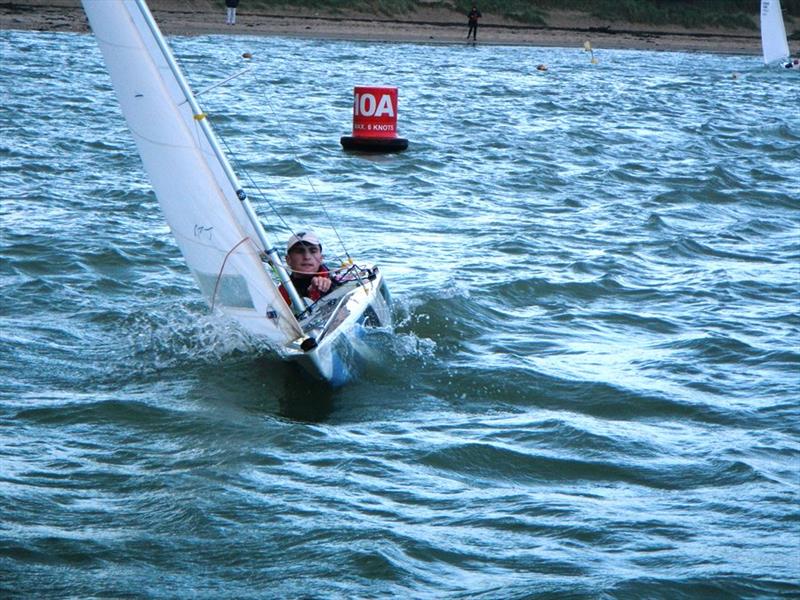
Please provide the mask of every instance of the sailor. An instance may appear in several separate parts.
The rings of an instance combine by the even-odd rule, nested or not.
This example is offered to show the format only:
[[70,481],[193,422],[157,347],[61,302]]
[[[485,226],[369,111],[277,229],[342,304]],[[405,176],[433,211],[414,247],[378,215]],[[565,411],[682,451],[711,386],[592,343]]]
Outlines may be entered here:
[[[291,272],[290,278],[299,295],[315,302],[332,290],[333,283],[330,277],[330,271],[323,261],[322,246],[318,236],[312,231],[294,233],[287,241],[286,252],[286,262]],[[290,304],[289,294],[281,283],[279,290],[285,301]]]

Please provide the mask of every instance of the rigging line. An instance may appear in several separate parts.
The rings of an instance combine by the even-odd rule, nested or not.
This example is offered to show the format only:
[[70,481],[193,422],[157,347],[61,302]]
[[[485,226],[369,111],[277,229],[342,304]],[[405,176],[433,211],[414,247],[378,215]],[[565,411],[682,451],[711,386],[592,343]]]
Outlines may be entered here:
[[[248,170],[244,168],[234,151],[223,136],[217,132],[217,137],[223,143],[237,168],[251,184],[262,201],[266,202],[272,211],[285,228],[292,233],[296,233],[294,228],[288,224],[262,190],[253,179]],[[352,264],[353,260],[327,209],[321,200],[318,192],[309,176],[306,173],[305,177],[312,190],[314,198],[322,210],[331,228],[334,232],[349,262]],[[289,148],[294,159],[299,163],[301,162],[293,148]],[[274,118],[275,113],[267,101],[267,107]],[[279,129],[282,135],[284,133],[279,124]],[[275,122],[280,122],[277,118]],[[280,193],[276,188],[276,192]]]
[[[239,173],[243,173],[245,177],[251,184],[262,201],[266,202],[272,211],[285,228],[294,234],[294,228],[289,225],[276,209],[250,175],[248,171],[244,169],[236,154],[226,140],[219,132],[215,130],[216,137],[222,142],[236,166]],[[319,194],[310,177],[306,174],[305,176],[308,183],[319,206],[322,210],[331,228],[334,232],[349,262],[352,264],[353,260],[327,209],[321,199]],[[266,98],[265,103],[275,122],[278,123],[278,128],[283,137],[288,139],[280,124],[282,122],[277,117],[274,110]],[[301,162],[292,145],[289,149],[295,161]],[[188,72],[178,58],[174,58],[184,72]],[[209,122],[213,121],[205,113],[203,118],[207,118]]]
[[[219,132],[215,130],[216,137],[225,147],[233,163],[236,167],[238,172],[243,173],[246,178],[251,184],[259,198],[266,203],[277,218],[287,230],[292,231],[291,227],[281,215],[267,197],[240,162],[237,156],[225,138]],[[270,260],[268,262],[272,268],[273,273],[277,274],[275,267]],[[203,116],[210,121],[212,120],[207,113]],[[267,216],[268,223],[271,229],[274,229],[269,221]],[[268,251],[270,249],[264,248]]]
[[233,79],[238,77],[249,72],[251,67],[245,69],[233,74],[229,76],[225,79],[194,93],[195,98],[199,97],[199,96],[220,86],[225,84]]
[[228,143],[224,136],[217,132],[217,136],[226,148],[227,152],[239,173],[243,174],[254,190],[259,199],[268,205],[270,209],[287,230],[292,231],[291,227],[278,211],[260,187],[254,180],[247,169],[242,165],[233,149]]
[[[331,228],[334,232],[338,240],[340,245],[351,264],[353,262],[347,247],[337,229],[331,217],[309,175],[305,173],[305,177],[313,193],[314,198],[322,210]],[[264,102],[272,116],[275,123],[277,123],[279,131],[285,139],[292,139],[287,136],[281,125],[281,121],[277,116],[273,108],[270,103],[268,98],[264,98]],[[301,163],[293,145],[289,144],[289,149],[295,161]],[[295,232],[290,227],[290,231]]]
[[[237,168],[238,172],[243,173],[256,191],[260,200],[266,203],[287,230],[293,230],[283,218],[252,178],[247,170],[245,170],[225,138],[221,134],[215,126],[214,132],[218,140],[220,140],[225,147],[230,157]],[[185,74],[189,72],[179,57],[173,53],[173,58]],[[233,78],[250,71],[251,67],[250,67],[220,83],[224,83]],[[213,121],[204,110],[203,116],[213,127]],[[218,85],[218,84],[201,91],[201,93],[209,90]],[[193,92],[196,98],[198,94]]]
[[[247,171],[244,169],[224,137],[215,129],[215,134],[217,138],[225,147],[230,160],[236,168],[239,173],[244,173],[248,180],[256,190],[259,198],[268,204],[272,211],[283,224],[285,228],[289,228],[288,224],[284,221],[273,205],[269,201],[252,179]],[[211,123],[213,121],[208,114],[204,112],[202,117]],[[271,230],[272,228],[268,218],[266,218]],[[196,130],[196,133],[199,137],[201,132]],[[196,124],[197,129],[199,129],[199,124]]]

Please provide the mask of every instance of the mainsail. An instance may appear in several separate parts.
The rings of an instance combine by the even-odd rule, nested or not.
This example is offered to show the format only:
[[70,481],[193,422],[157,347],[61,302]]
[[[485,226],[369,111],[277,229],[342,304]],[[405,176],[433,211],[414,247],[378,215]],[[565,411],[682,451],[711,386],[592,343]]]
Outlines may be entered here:
[[143,0],[81,0],[103,55],[124,116],[132,133],[159,203],[184,258],[209,304],[222,310],[245,328],[281,346],[301,335],[300,327],[261,260],[264,249],[263,231],[260,236],[237,192],[230,166],[209,141],[210,128],[200,122],[206,117],[193,111],[197,106],[182,75],[170,67],[169,50],[153,30],[154,22]]
[[769,64],[774,62],[788,58],[790,53],[780,4],[780,0],[761,0],[761,13],[760,17],[761,25],[762,51],[765,64]]

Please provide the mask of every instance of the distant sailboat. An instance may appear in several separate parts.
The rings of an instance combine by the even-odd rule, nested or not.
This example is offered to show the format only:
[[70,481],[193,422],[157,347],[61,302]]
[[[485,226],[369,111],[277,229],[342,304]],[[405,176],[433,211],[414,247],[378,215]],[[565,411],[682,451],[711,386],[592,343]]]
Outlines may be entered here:
[[[300,297],[240,183],[144,0],[81,0],[101,50],[124,115],[164,215],[189,268],[211,308],[217,308],[261,340],[285,360],[297,362],[315,377],[336,386],[352,379],[362,350],[358,339],[366,325],[388,326],[391,320],[388,291],[378,267],[350,265],[334,273],[336,288],[313,304]],[[281,296],[278,284],[282,284],[290,299],[288,303]]]
[[[780,4],[780,0],[761,0],[761,8],[760,23],[763,59],[767,65],[780,61],[787,61],[790,54],[784,22]],[[793,63],[789,63],[784,66],[793,67]]]

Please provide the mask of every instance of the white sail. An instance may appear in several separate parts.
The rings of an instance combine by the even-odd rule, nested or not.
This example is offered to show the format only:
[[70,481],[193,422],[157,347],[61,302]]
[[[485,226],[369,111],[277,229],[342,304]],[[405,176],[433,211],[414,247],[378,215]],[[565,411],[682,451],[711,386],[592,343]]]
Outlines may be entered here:
[[164,53],[169,52],[147,23],[155,24],[142,0],[81,0],[103,55],[117,96],[162,210],[186,262],[210,305],[217,307],[236,320],[246,329],[282,346],[302,334],[294,315],[283,300],[260,258],[264,246],[226,171],[232,173],[224,158],[216,154],[201,126],[202,115],[196,116]]
[[790,53],[783,18],[781,11],[780,0],[762,0],[760,20],[761,24],[762,51],[765,64],[769,64],[777,61],[787,59]]

